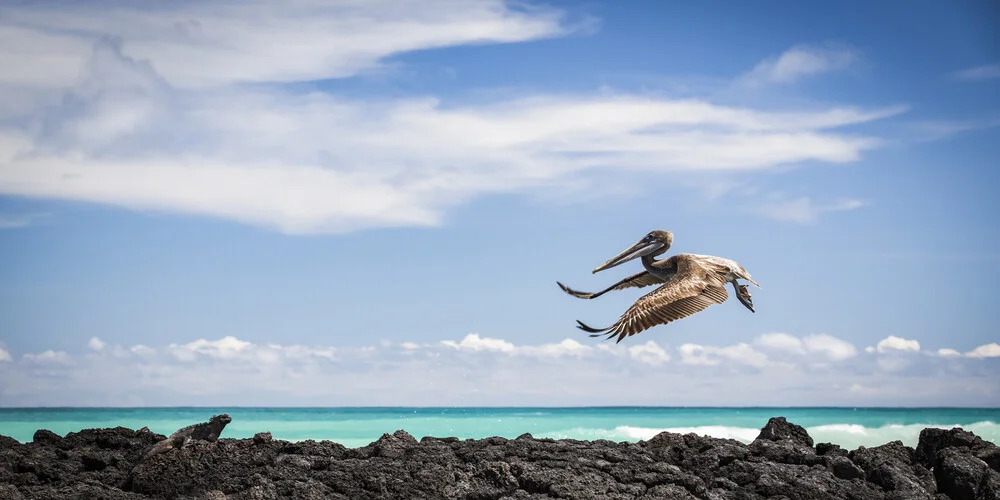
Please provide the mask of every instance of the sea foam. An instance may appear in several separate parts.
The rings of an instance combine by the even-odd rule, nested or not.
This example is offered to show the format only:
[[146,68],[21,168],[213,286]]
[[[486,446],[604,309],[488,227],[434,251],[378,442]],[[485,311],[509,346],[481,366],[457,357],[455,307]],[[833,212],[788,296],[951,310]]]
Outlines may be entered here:
[[[964,425],[922,424],[911,424],[905,425],[893,424],[877,427],[867,427],[857,424],[829,424],[805,428],[816,443],[823,442],[835,443],[846,449],[854,449],[860,446],[873,447],[897,440],[908,446],[915,447],[918,441],[920,431],[926,428],[935,428],[948,429],[959,427],[974,433],[987,441],[995,443],[1000,442],[1000,426],[990,420]],[[612,429],[572,428],[568,430],[541,434],[536,437],[583,439],[589,440],[602,439],[617,441],[630,441],[647,440],[662,432],[685,434],[690,433],[724,439],[732,439],[745,443],[751,443],[761,431],[756,428],[721,426],[668,427],[659,428],[626,426],[618,426]]]

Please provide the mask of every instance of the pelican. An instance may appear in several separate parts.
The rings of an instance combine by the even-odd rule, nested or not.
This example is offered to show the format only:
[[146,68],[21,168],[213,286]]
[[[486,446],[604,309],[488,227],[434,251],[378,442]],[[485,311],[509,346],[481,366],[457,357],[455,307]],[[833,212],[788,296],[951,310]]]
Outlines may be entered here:
[[[632,287],[639,288],[651,285],[665,283],[674,277],[677,268],[676,264],[667,259],[655,261],[651,258],[664,254],[671,246],[673,239],[673,233],[658,230],[650,232],[641,242],[651,238],[661,241],[662,246],[643,258],[643,265],[648,269],[629,276],[598,292],[583,292],[575,290],[557,281],[557,285],[566,293],[582,299],[594,299],[612,290],[621,290]],[[742,285],[733,279],[732,283],[738,300],[751,312],[755,312],[750,293],[746,285]],[[732,268],[746,273],[745,269],[733,260],[714,256],[691,254],[685,254]],[[636,257],[626,258],[613,265],[609,265],[614,259],[606,263],[593,271],[595,273],[622,263]],[[621,254],[615,258],[624,256]]]
[[616,266],[640,256],[647,274],[637,273],[596,294],[588,294],[574,291],[560,284],[567,293],[583,298],[592,298],[616,288],[640,287],[661,282],[661,286],[640,298],[611,326],[599,329],[593,328],[578,320],[578,328],[591,333],[593,337],[605,335],[609,338],[617,336],[616,344],[628,336],[634,335],[659,324],[665,324],[697,313],[711,305],[724,302],[728,297],[725,287],[725,283],[732,283],[738,298],[749,310],[754,311],[748,287],[739,283],[736,279],[743,279],[759,287],[744,268],[733,260],[714,256],[691,254],[678,254],[656,262],[653,258],[666,252],[672,244],[673,234],[667,231],[656,230],[651,232],[632,246],[593,270],[593,274]]

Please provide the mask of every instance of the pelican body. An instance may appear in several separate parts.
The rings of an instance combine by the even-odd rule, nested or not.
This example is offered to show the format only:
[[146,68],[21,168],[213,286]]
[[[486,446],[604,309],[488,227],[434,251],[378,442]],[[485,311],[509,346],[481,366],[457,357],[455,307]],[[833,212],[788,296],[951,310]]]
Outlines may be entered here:
[[663,283],[660,287],[637,300],[619,319],[616,323],[606,328],[595,329],[578,320],[578,328],[591,333],[595,336],[606,335],[610,338],[616,336],[618,343],[627,336],[634,335],[659,324],[665,324],[694,314],[713,304],[724,302],[728,297],[725,287],[725,283],[732,283],[738,299],[745,307],[754,312],[751,296],[747,286],[739,283],[738,278],[760,287],[742,266],[733,260],[714,256],[694,254],[678,254],[658,261],[653,258],[666,252],[672,244],[673,234],[667,231],[656,230],[651,232],[632,246],[593,270],[593,274],[614,267],[639,257],[646,270],[630,276],[599,292],[593,293],[579,292],[556,282],[564,291],[579,298],[593,299],[611,290],[645,286]]

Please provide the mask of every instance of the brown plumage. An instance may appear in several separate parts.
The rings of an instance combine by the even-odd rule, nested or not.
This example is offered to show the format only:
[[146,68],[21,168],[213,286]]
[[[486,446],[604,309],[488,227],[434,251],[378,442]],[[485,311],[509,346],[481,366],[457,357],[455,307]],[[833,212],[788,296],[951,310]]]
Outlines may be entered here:
[[617,337],[617,343],[628,336],[634,335],[659,324],[665,324],[695,314],[714,304],[721,304],[729,297],[724,287],[727,282],[726,275],[729,269],[704,260],[693,254],[679,254],[665,260],[677,265],[677,274],[665,284],[640,298],[611,326],[599,329],[591,327],[580,321],[577,327],[596,336],[606,335],[610,338]]
[[739,283],[736,279],[744,279],[759,287],[742,266],[733,260],[709,255],[679,254],[666,259],[653,260],[670,249],[674,236],[668,231],[657,230],[651,232],[632,246],[595,269],[595,273],[640,257],[645,270],[627,277],[605,289],[594,293],[580,292],[557,282],[563,291],[578,298],[589,299],[598,297],[609,291],[658,284],[662,286],[638,299],[620,318],[616,323],[606,328],[596,329],[578,320],[578,328],[591,333],[595,336],[606,335],[610,338],[618,336],[616,342],[660,324],[665,324],[697,313],[712,305],[724,302],[728,297],[725,287],[725,283],[732,283],[738,299],[749,311],[754,312],[751,296],[747,286]]
[[651,285],[664,283],[665,279],[655,276],[645,270],[627,277],[605,289],[598,292],[591,293],[578,291],[568,287],[560,282],[556,282],[562,290],[569,294],[582,299],[593,299],[613,290],[621,290],[633,287],[639,288]]

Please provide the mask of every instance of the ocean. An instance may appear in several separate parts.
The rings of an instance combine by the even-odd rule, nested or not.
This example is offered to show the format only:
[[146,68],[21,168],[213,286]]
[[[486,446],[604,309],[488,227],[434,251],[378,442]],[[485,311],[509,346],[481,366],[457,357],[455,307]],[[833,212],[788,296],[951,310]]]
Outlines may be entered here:
[[402,428],[418,439],[424,436],[470,438],[497,436],[513,438],[526,432],[538,437],[590,440],[634,441],[648,439],[662,431],[699,434],[751,442],[770,417],[781,416],[806,428],[816,442],[833,442],[851,450],[862,445],[870,447],[896,440],[915,447],[920,430],[926,427],[949,428],[959,426],[995,444],[1000,444],[1000,409],[938,408],[727,408],[591,407],[566,408],[360,407],[352,408],[150,407],[141,408],[0,408],[0,433],[23,442],[30,442],[36,429],[47,429],[61,435],[85,429],[121,426],[136,429],[146,426],[155,432],[167,435],[182,427],[207,420],[214,414],[229,413],[233,420],[222,433],[223,438],[246,438],[263,431],[270,431],[274,438],[292,441],[308,439],[336,441],[348,447],[365,446],[385,434]]

